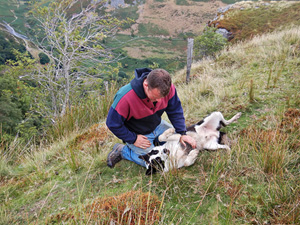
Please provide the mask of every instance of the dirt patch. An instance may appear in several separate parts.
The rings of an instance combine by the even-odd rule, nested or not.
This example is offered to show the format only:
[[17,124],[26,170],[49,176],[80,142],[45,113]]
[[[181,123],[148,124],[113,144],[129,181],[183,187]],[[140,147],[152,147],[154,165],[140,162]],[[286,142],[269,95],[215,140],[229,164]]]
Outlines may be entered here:
[[199,34],[203,29],[206,24],[209,20],[213,19],[217,12],[218,8],[224,7],[227,5],[219,1],[199,2],[191,1],[187,1],[187,5],[176,5],[175,0],[171,0],[160,2],[153,0],[146,0],[145,4],[139,6],[139,17],[136,22],[127,32],[129,35],[131,28],[134,32],[134,34],[138,34],[138,24],[147,24],[149,23],[157,25],[158,27],[168,31],[171,36],[176,36],[182,33],[190,33]]

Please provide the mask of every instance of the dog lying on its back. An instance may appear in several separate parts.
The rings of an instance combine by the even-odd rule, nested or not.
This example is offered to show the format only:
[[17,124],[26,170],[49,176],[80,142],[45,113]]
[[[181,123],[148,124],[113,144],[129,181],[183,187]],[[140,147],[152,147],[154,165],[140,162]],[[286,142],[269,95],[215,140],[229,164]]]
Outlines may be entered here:
[[194,150],[187,142],[185,146],[180,142],[181,135],[175,133],[175,129],[171,128],[167,130],[161,135],[159,137],[159,142],[167,142],[160,146],[154,148],[148,153],[144,155],[138,157],[145,160],[147,169],[146,175],[154,174],[157,170],[161,170],[165,172],[175,168],[180,168],[184,166],[188,166],[193,165],[199,152],[199,151],[204,149],[211,150],[223,149],[230,150],[229,146],[225,144],[221,144],[222,137],[225,133],[219,131],[222,126],[226,126],[240,118],[241,114],[240,112],[238,113],[229,120],[225,120],[221,112],[213,112],[208,116],[198,123],[194,125],[187,128],[187,132],[186,134],[192,137],[196,140],[197,146]]

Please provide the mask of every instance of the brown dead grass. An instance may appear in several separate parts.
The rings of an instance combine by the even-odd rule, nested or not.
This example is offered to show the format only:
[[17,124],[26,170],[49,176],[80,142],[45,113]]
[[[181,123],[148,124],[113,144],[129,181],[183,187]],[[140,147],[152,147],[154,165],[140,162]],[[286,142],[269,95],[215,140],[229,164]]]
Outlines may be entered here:
[[[260,157],[261,164],[263,171],[267,174],[276,174],[282,176],[284,175],[285,160],[287,156],[287,152],[292,151],[298,151],[300,144],[299,137],[300,124],[300,110],[291,108],[286,110],[281,121],[279,121],[274,128],[265,129],[257,127],[255,124],[241,131],[241,136],[246,138],[249,142],[253,149],[257,152]],[[294,133],[298,136],[291,136],[290,133]],[[258,123],[262,123],[259,120]]]
[[159,208],[161,204],[161,201],[159,201],[157,196],[149,193],[145,193],[140,191],[130,191],[117,196],[107,197],[95,199],[92,203],[87,205],[81,212],[77,212],[73,209],[68,210],[67,212],[63,212],[53,216],[45,222],[48,224],[68,222],[72,221],[75,223],[80,221],[85,222],[88,224],[153,224],[158,221],[160,217],[159,212]]
[[272,210],[270,213],[271,217],[271,221],[270,219],[271,224],[299,224],[300,220],[300,198],[299,198],[295,201],[291,202],[287,202],[280,205],[276,205]]
[[300,110],[298,109],[289,108],[284,114],[284,116],[281,123],[281,128],[282,128],[289,129],[287,130],[294,132],[292,131],[300,130]]
[[97,147],[103,144],[108,138],[111,134],[107,127],[105,126],[101,126],[98,124],[94,124],[96,125],[91,126],[87,131],[77,136],[76,137],[74,141],[70,144],[74,147],[76,146],[77,149],[84,150],[91,148]]

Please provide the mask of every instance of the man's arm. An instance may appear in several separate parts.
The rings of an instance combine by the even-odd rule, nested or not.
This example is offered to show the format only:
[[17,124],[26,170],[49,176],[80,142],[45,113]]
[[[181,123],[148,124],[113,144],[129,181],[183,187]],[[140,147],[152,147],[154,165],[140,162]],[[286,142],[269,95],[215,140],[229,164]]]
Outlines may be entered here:
[[136,141],[137,137],[137,135],[133,132],[129,131],[129,130],[124,124],[125,118],[118,113],[113,107],[111,107],[108,113],[107,120],[106,118],[106,123],[107,127],[111,130],[112,133],[120,139],[127,143],[132,144]]
[[138,135],[133,132],[129,131],[127,127],[124,124],[125,118],[120,115],[112,108],[109,111],[107,118],[106,123],[108,127],[112,132],[112,133],[120,139],[130,144],[134,144],[135,146],[140,148],[145,149],[151,146],[151,144],[149,140],[143,135]]
[[181,105],[180,99],[178,98],[176,89],[175,88],[173,84],[171,87],[170,93],[171,97],[169,100],[168,105],[166,109],[166,112],[170,121],[174,127],[176,132],[176,133],[185,134],[186,132],[185,117],[184,119],[183,109]]
[[178,133],[182,134],[180,141],[184,146],[186,141],[188,143],[194,148],[196,148],[196,143],[195,139],[189,136],[185,135],[186,133],[186,128],[184,115],[182,105],[181,107],[181,102],[177,94],[177,92],[173,84],[170,91],[170,93],[174,92],[173,96],[169,101],[168,106],[166,110],[168,117],[175,129],[176,133]]

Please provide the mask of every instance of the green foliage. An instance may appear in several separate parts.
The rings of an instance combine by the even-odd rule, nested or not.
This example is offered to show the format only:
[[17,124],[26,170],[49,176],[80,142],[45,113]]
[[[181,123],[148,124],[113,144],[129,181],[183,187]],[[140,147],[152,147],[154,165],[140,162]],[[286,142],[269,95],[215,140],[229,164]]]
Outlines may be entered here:
[[188,1],[186,0],[176,0],[176,5],[189,5]]
[[214,56],[218,51],[222,50],[227,43],[227,39],[222,36],[222,35],[215,32],[216,28],[210,28],[208,27],[203,33],[203,34],[199,36],[194,39],[194,54],[196,59],[201,59],[205,57],[212,56]]
[[138,12],[138,5],[134,5],[136,6],[132,6],[123,8],[122,7],[114,10],[113,15],[115,17],[121,21],[121,20],[125,20],[129,18],[130,18],[130,21],[122,26],[123,29],[126,29],[130,28],[133,23],[137,20],[139,16],[137,12]]
[[[15,136],[16,134],[25,140],[27,140],[38,132],[35,130],[40,127],[36,122],[40,119],[33,119],[28,113],[31,107],[35,90],[30,81],[25,78],[21,78],[25,75],[27,75],[28,71],[32,70],[34,61],[27,52],[23,53],[20,53],[14,49],[13,53],[17,61],[9,60],[8,59],[9,67],[5,67],[1,75],[0,73],[0,102],[3,107],[0,108],[0,120],[2,132],[6,134],[11,136]],[[22,128],[26,127],[26,129]]]
[[116,68],[112,68],[109,64],[115,62],[114,55],[106,46],[106,38],[113,37],[119,28],[130,20],[121,21],[104,11],[104,2],[97,3],[88,1],[67,0],[59,1],[61,0],[50,1],[45,0],[41,2],[36,0],[31,13],[39,23],[42,29],[37,31],[37,37],[36,44],[44,54],[50,58],[49,64],[42,69],[38,69],[36,73],[32,74],[32,78],[38,81],[44,88],[43,94],[46,102],[45,108],[41,110],[42,114],[56,120],[56,117],[64,115],[73,105],[78,103],[82,94],[85,95],[85,85],[93,80],[98,83],[97,79],[113,73]]
[[120,84],[117,86],[115,82],[111,82],[107,87],[107,90],[99,94],[99,90],[90,95],[85,96],[83,100],[78,103],[78,105],[74,106],[69,110],[67,112],[64,116],[57,118],[57,120],[53,126],[49,127],[49,131],[48,134],[50,138],[55,140],[66,136],[77,130],[81,130],[98,122],[105,118],[111,105],[113,101],[114,95],[116,91]]
[[7,60],[14,60],[16,59],[14,54],[12,50],[16,49],[21,52],[25,52],[26,51],[25,46],[15,41],[15,40],[16,39],[0,30],[0,65],[3,64],[1,65],[5,64]]
[[40,63],[43,65],[49,63],[50,61],[49,57],[45,54],[42,52],[40,53],[38,54],[40,55],[38,55],[40,59]]
[[168,31],[164,29],[159,27],[158,25],[150,23],[146,23],[148,24],[140,24],[138,25],[139,35],[144,36],[151,35],[155,36],[156,35],[163,35],[165,36],[169,35]]

